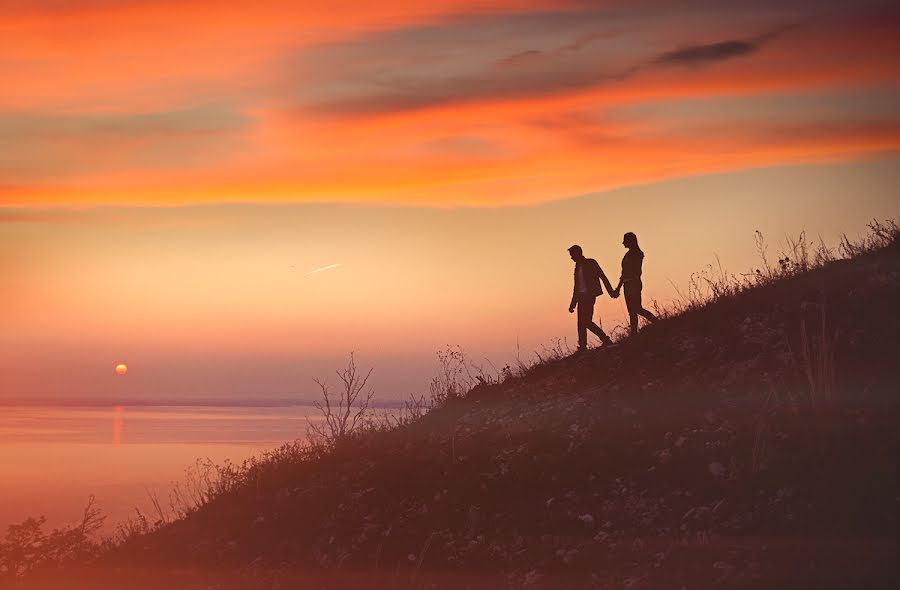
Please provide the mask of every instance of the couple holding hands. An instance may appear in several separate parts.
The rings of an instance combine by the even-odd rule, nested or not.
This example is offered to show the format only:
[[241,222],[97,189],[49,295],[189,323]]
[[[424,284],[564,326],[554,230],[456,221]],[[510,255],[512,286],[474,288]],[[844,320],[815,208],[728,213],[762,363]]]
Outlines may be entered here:
[[613,345],[611,338],[592,320],[596,298],[603,293],[601,280],[612,298],[618,298],[623,288],[630,321],[631,334],[636,334],[638,326],[638,316],[642,316],[651,322],[657,321],[656,316],[642,307],[641,296],[642,286],[641,277],[644,254],[639,247],[635,233],[629,232],[624,235],[623,244],[628,250],[622,261],[622,271],[618,285],[614,289],[596,260],[585,257],[581,247],[577,245],[572,246],[567,250],[575,263],[573,296],[569,308],[570,313],[575,312],[577,307],[579,351],[587,350],[587,329],[598,336],[605,346]]

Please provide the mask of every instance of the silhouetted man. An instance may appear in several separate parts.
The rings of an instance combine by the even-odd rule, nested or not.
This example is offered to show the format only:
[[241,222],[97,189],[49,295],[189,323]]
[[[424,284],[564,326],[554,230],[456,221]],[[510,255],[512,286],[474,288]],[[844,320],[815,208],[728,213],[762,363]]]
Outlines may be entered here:
[[615,290],[611,293],[613,297],[618,297],[619,291],[624,285],[624,295],[630,319],[631,334],[634,335],[638,329],[638,316],[645,317],[650,323],[657,321],[658,317],[642,307],[642,262],[645,254],[639,247],[636,235],[629,231],[623,238],[623,244],[628,250],[622,261],[622,272],[619,283]]
[[573,295],[569,309],[570,314],[578,309],[577,322],[579,345],[579,352],[587,349],[587,330],[591,331],[600,338],[604,345],[611,345],[612,341],[609,337],[593,320],[593,315],[596,298],[602,294],[601,280],[605,285],[608,291],[612,293],[612,288],[606,276],[596,260],[584,257],[581,246],[573,245],[567,250],[575,263]]

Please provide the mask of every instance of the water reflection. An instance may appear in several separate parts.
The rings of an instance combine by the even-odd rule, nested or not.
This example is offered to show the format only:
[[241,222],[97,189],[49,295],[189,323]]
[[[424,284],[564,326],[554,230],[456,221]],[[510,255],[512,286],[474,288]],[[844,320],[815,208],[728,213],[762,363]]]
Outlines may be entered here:
[[[29,516],[45,515],[50,526],[60,525],[78,516],[88,495],[95,494],[111,526],[133,513],[134,506],[144,506],[148,488],[165,497],[174,481],[182,481],[186,469],[199,458],[221,463],[227,459],[237,463],[305,435],[308,416],[317,420],[315,408],[304,406],[275,407],[169,406],[34,407],[0,405],[0,530]],[[123,432],[127,412],[128,436]]]
[[124,418],[124,408],[121,406],[116,406],[114,410],[112,436],[112,443],[115,447],[120,444],[122,439],[122,433]]

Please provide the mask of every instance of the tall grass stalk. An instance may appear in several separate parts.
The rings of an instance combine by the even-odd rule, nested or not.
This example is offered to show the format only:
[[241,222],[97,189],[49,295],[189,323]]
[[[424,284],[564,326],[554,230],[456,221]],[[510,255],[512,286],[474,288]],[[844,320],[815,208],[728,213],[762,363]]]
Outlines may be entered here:
[[800,335],[800,345],[798,362],[806,378],[808,388],[810,405],[814,408],[819,408],[832,402],[835,378],[835,355],[838,331],[831,331],[828,324],[826,310],[824,302],[818,305],[819,317],[818,327],[809,328],[806,319],[801,322]]

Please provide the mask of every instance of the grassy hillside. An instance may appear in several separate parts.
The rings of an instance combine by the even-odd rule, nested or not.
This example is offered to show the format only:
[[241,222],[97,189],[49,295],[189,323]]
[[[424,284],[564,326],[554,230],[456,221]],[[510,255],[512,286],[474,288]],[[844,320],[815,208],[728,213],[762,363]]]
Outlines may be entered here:
[[399,428],[366,432],[325,451],[288,446],[232,476],[201,508],[148,534],[137,535],[105,554],[95,566],[59,581],[34,578],[39,587],[252,588],[863,588],[900,587],[900,311],[900,246],[894,245],[777,280],[758,288],[725,293],[710,305],[693,305],[612,348],[546,362],[495,384],[484,384]]

